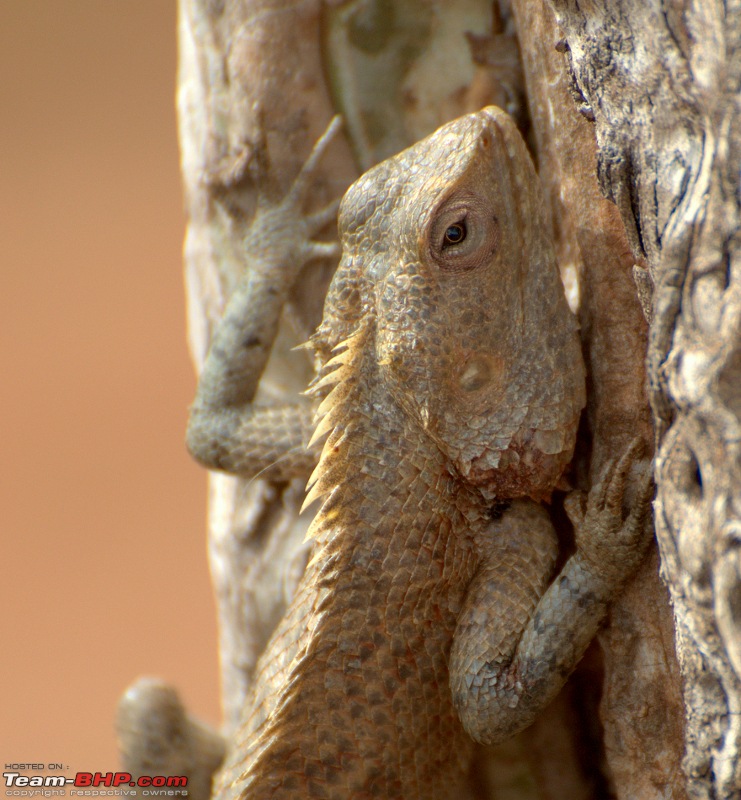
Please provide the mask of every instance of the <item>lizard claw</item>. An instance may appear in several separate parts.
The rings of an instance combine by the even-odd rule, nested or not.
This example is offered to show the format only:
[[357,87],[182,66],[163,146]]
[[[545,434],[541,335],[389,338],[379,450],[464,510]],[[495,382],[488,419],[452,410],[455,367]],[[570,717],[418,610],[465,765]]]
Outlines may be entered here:
[[645,539],[646,545],[653,537],[653,524],[651,508],[655,490],[655,485],[653,479],[652,461],[648,461],[641,470],[640,481],[637,496],[634,500],[629,514],[625,522],[625,527],[647,532]]
[[579,528],[583,523],[587,509],[588,493],[582,490],[573,490],[564,498],[564,509],[575,530]]
[[342,119],[341,115],[335,115],[322,135],[318,140],[294,181],[288,194],[288,198],[291,203],[299,205],[303,204],[313,183],[313,179],[319,162],[321,158],[342,127]]
[[653,536],[653,527],[650,510],[654,487],[652,478],[651,461],[641,459],[645,446],[641,438],[635,438],[620,457],[608,463],[601,477],[586,497],[583,492],[573,492],[565,499],[565,509],[575,528],[577,547],[584,559],[615,583],[619,583],[635,570]]
[[312,235],[318,232],[336,218],[341,200],[341,198],[337,198],[322,208],[305,216],[304,221],[307,231]]
[[628,481],[628,477],[634,465],[643,452],[645,447],[642,438],[636,437],[617,461],[610,462],[601,480],[603,486],[600,506],[616,516],[622,513],[622,508]]
[[338,258],[341,246],[335,241],[317,241],[312,238],[336,218],[340,200],[336,199],[316,210],[306,213],[303,209],[309,199],[320,160],[341,128],[341,117],[335,116],[312,150],[287,193],[277,203],[267,202],[258,202],[258,206],[244,241],[247,252],[251,254],[251,270],[257,273],[261,272],[269,278],[276,271],[276,263],[284,272],[284,282],[287,287],[292,285],[308,261],[321,258]]
[[341,247],[338,241],[313,241],[311,240],[306,243],[305,251],[307,260],[311,259],[328,258],[338,258],[341,252]]

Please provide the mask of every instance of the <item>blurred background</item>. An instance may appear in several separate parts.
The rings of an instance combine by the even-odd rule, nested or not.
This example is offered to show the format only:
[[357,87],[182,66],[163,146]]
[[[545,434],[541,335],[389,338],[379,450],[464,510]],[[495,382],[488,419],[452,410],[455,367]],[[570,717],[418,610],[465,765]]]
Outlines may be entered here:
[[0,355],[0,537],[0,763],[61,762],[73,770],[106,771],[118,766],[113,721],[118,696],[138,674],[158,675],[177,685],[191,711],[212,723],[219,722],[215,618],[206,558],[205,519],[206,474],[190,461],[183,444],[186,415],[195,385],[186,347],[181,255],[183,221],[174,102],[176,59],[176,0],[1,0],[0,5]]

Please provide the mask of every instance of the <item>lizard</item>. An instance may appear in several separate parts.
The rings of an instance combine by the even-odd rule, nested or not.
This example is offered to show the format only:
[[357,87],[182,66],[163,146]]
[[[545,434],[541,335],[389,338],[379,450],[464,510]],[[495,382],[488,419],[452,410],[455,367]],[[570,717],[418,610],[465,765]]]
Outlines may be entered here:
[[[257,325],[246,309],[269,295],[267,276],[283,269],[288,286],[305,258],[330,246],[309,240],[330,211],[302,217],[300,236],[287,235],[286,211],[296,211],[306,194],[312,167],[303,171],[281,210],[263,216],[249,245],[259,267],[230,302],[205,366],[189,423],[188,448],[204,465],[247,474],[270,465],[285,472],[323,442],[305,504],[322,501],[309,532],[314,550],[293,600],[259,661],[253,694],[214,786],[217,800],[302,797],[436,799],[473,796],[467,780],[475,742],[497,743],[524,729],[559,690],[591,641],[613,600],[641,562],[650,538],[648,466],[638,469],[640,489],[631,508],[623,508],[639,453],[635,445],[613,462],[588,494],[573,492],[564,503],[575,528],[576,549],[554,577],[559,544],[545,506],[571,459],[586,392],[577,325],[565,301],[536,172],[521,136],[506,113],[492,106],[449,123],[422,141],[368,171],[346,191],[338,213],[342,258],[327,295],[322,323],[310,340],[319,371],[309,392],[318,404],[315,432],[306,406],[267,411],[253,407],[254,385],[274,331]],[[279,438],[283,457],[260,441]]]

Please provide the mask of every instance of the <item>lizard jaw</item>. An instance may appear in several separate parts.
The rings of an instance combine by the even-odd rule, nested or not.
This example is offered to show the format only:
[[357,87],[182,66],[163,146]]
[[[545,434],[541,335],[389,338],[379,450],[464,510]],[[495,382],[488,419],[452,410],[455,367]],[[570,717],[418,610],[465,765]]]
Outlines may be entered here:
[[571,460],[578,421],[578,417],[563,432],[554,432],[529,429],[519,432],[505,450],[487,449],[479,455],[472,458],[458,460],[458,468],[467,481],[478,488],[488,498],[507,499],[521,497],[529,497],[537,502],[550,500],[552,492],[558,486],[564,471]]

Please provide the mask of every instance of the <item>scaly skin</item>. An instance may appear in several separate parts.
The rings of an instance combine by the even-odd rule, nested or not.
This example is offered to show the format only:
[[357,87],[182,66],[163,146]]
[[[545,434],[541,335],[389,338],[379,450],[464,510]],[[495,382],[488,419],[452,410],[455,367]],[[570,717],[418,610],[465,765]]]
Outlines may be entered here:
[[[555,532],[540,501],[549,497],[571,457],[584,396],[584,372],[575,322],[566,304],[547,230],[537,176],[516,127],[504,112],[491,107],[446,125],[431,136],[369,171],[349,189],[339,210],[342,259],[326,300],[324,320],[312,340],[320,370],[312,391],[320,401],[315,441],[327,436],[307,500],[323,499],[311,529],[315,550],[297,592],[258,665],[254,694],[216,782],[215,796],[223,800],[259,798],[465,798],[474,741],[496,743],[520,731],[554,697],[586,648],[612,600],[640,561],[648,538],[645,522],[649,488],[644,476],[639,501],[624,519],[621,507],[630,470],[638,455],[633,447],[609,470],[587,499],[577,494],[567,504],[576,528],[577,550],[551,582],[557,551]],[[283,213],[275,230],[262,219],[260,233],[269,257],[256,246],[258,268],[230,302],[201,381],[189,431],[190,450],[209,466],[253,474],[269,456],[253,457],[260,439],[253,424],[266,413],[251,406],[260,360],[273,341],[254,304],[268,296],[261,281],[285,274],[284,293],[311,247],[288,232]],[[300,461],[307,423],[282,425],[281,470]],[[299,214],[304,191],[295,192],[283,211]],[[272,426],[289,413],[275,411]]]
[[324,502],[311,528],[316,548],[293,602],[261,659],[253,698],[217,783],[217,798],[465,798],[473,741],[498,742],[524,728],[558,691],[593,636],[610,600],[642,557],[644,503],[623,522],[619,508],[632,451],[607,476],[577,533],[578,550],[548,589],[558,548],[547,514],[535,501],[548,497],[570,459],[584,396],[584,373],[575,323],[565,301],[542,209],[537,178],[518,132],[503,111],[488,109],[456,121],[364,175],[346,194],[339,212],[343,258],[326,300],[324,322],[312,340],[321,366],[313,392],[323,399],[316,436],[328,434],[306,503],[321,496]]

